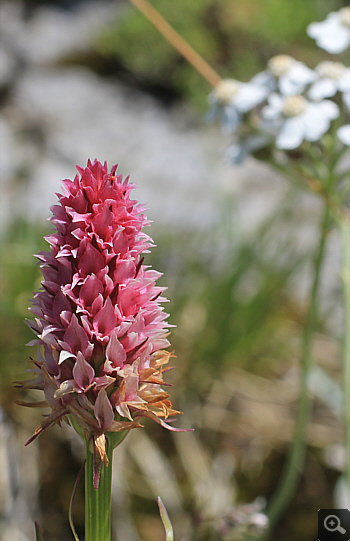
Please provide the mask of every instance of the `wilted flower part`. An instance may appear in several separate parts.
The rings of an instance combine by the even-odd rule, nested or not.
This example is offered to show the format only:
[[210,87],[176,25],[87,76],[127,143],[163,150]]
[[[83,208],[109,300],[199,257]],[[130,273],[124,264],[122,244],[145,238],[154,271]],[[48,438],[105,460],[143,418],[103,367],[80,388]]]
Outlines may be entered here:
[[346,106],[350,109],[350,68],[345,67],[341,62],[323,61],[314,69],[318,76],[316,80],[311,86],[308,92],[310,99],[317,101],[334,96],[338,91],[342,93],[343,99]]
[[269,60],[266,70],[256,75],[250,82],[263,86],[267,89],[267,93],[278,91],[282,94],[287,96],[299,94],[303,92],[306,86],[315,80],[316,74],[303,63],[287,55],[276,55]]
[[310,102],[300,95],[290,96],[284,97],[277,94],[271,94],[268,99],[269,104],[263,108],[262,113],[263,120],[261,126],[261,128],[275,135],[277,148],[284,149],[295,149],[305,140],[313,142],[317,141],[330,127],[331,120],[339,116],[339,108],[335,103],[329,100],[324,100],[316,103]]
[[210,123],[220,117],[223,128],[227,133],[234,133],[238,128],[242,121],[243,115],[248,112],[263,101],[266,97],[267,93],[266,89],[260,85],[256,84],[239,82],[233,79],[223,79],[210,94],[208,99],[211,105],[211,108],[206,118]]
[[335,54],[343,52],[346,48],[350,46],[350,7],[344,7],[338,11],[329,13],[326,19],[320,23],[316,22],[310,24],[307,29],[307,32],[310,37],[316,40],[317,45],[330,53]]
[[342,143],[347,146],[350,146],[350,124],[348,124],[341,127],[337,130],[337,136]]
[[143,264],[143,256],[153,244],[151,238],[141,229],[149,224],[142,207],[129,197],[134,185],[116,173],[116,165],[108,172],[107,167],[96,160],[85,168],[77,167],[78,173],[73,180],[63,180],[64,195],[58,194],[59,203],[51,208],[53,215],[51,220],[57,231],[45,238],[52,247],[38,255],[43,275],[42,288],[35,295],[31,311],[37,317],[28,324],[38,338],[29,344],[38,346],[38,356],[34,362],[34,379],[20,384],[24,388],[42,389],[52,413],[40,426],[30,441],[48,426],[69,414],[80,427],[87,441],[92,440],[102,459],[106,458],[102,450],[106,433],[122,431],[141,426],[136,419],[144,414],[156,419],[174,414],[167,394],[162,388],[164,366],[172,355],[163,349],[170,345],[166,337],[169,326],[160,303],[167,300],[161,296],[165,288],[155,285],[161,274]]

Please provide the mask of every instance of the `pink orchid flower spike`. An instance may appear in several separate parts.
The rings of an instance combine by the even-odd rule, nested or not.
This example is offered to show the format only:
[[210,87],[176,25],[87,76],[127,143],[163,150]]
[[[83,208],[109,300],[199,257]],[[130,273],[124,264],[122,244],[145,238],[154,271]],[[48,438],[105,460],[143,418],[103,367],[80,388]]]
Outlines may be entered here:
[[160,274],[143,264],[143,254],[153,246],[152,240],[142,229],[149,224],[144,213],[145,208],[129,197],[134,185],[116,173],[117,166],[113,166],[108,173],[107,164],[88,161],[87,168],[77,167],[78,173],[73,180],[63,180],[64,194],[58,194],[59,203],[51,208],[53,215],[50,219],[56,231],[46,237],[51,249],[37,254],[43,274],[42,288],[35,294],[31,309],[36,319],[27,323],[37,337],[29,344],[38,346],[37,358],[33,361],[34,378],[18,384],[24,389],[42,389],[46,400],[37,404],[49,406],[52,412],[40,425],[27,443],[31,442],[47,427],[62,420],[71,421],[88,443],[92,442],[95,454],[107,465],[106,434],[114,432],[121,432],[140,427],[138,419],[144,416],[150,417],[173,430],[164,420],[177,412],[172,409],[168,393],[162,389],[164,367],[172,355],[165,349],[170,345],[167,336],[170,325],[161,305],[164,288],[155,285]]

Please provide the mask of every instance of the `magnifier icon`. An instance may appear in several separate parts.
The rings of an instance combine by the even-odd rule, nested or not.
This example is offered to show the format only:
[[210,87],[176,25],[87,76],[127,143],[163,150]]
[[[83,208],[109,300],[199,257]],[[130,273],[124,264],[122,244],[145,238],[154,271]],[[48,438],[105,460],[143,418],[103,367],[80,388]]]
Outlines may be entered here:
[[325,518],[324,522],[324,526],[328,531],[333,532],[337,531],[341,533],[341,534],[345,534],[346,530],[340,525],[340,518],[335,515],[329,515]]

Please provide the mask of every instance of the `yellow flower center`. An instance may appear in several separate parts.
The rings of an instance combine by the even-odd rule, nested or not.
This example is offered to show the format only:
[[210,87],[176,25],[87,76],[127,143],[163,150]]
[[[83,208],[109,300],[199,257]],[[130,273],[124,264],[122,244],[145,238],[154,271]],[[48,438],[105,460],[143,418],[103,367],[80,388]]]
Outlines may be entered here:
[[338,80],[343,75],[345,68],[345,67],[342,63],[338,62],[328,61],[324,61],[319,64],[316,69],[317,69],[318,74],[322,77],[326,77]]
[[237,93],[239,89],[238,82],[233,79],[222,79],[216,87],[214,91],[216,99],[222,104],[226,104],[230,103]]
[[283,103],[282,110],[283,115],[287,117],[291,117],[298,116],[304,112],[307,106],[307,102],[303,96],[299,95],[289,96],[285,98]]
[[350,7],[345,7],[339,10],[340,15],[340,19],[343,25],[350,27]]
[[268,68],[271,73],[276,77],[280,77],[285,74],[294,66],[295,60],[291,57],[287,55],[276,55],[269,60],[268,64]]

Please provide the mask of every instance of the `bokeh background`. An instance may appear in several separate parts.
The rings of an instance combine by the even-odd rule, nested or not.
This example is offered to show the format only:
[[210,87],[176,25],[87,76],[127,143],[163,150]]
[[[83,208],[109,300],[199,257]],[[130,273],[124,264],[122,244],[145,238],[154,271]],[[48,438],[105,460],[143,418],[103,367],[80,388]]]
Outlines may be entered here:
[[[4,541],[34,541],[34,519],[41,524],[45,541],[73,540],[67,517],[70,494],[83,460],[84,448],[77,435],[67,426],[51,428],[27,448],[23,446],[41,420],[42,412],[17,406],[14,400],[23,399],[13,385],[29,367],[28,356],[36,354],[24,345],[33,338],[24,323],[32,293],[40,287],[40,272],[32,255],[47,247],[42,238],[51,229],[47,220],[62,178],[73,178],[75,164],[85,165],[88,158],[119,164],[119,173],[131,175],[138,188],[134,195],[149,207],[148,217],[153,221],[150,233],[157,245],[146,261],[164,274],[160,282],[168,287],[170,322],[176,325],[171,336],[176,369],[169,373],[172,402],[184,413],[177,425],[196,428],[193,433],[173,434],[152,423],[130,435],[113,456],[113,539],[124,541],[160,541],[165,538],[155,501],[160,494],[172,519],[177,541],[229,541],[237,538],[229,522],[236,505],[268,501],[280,476],[293,432],[298,393],[300,338],[305,319],[307,294],[321,206],[314,196],[296,191],[286,180],[252,159],[240,167],[231,167],[223,160],[227,141],[218,127],[206,125],[208,85],[126,0],[35,0],[3,0],[0,9],[2,42],[0,50],[1,208],[0,501],[0,538]],[[321,60],[331,58],[306,36],[306,26],[347,4],[338,0],[151,0],[169,22],[222,76],[248,81],[274,54],[289,54],[313,67]],[[341,347],[342,323],[339,240],[336,231],[329,231],[326,264],[322,278],[322,297],[313,353],[316,362],[309,389],[314,399],[313,414],[307,433],[307,457],[299,489],[270,539],[317,540],[317,509],[336,507],[342,500],[339,480],[345,461],[342,439],[341,400]],[[74,505],[74,523],[81,540],[84,532],[84,487],[81,481]]]

